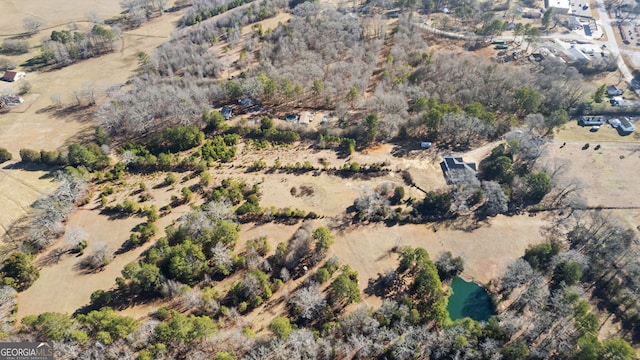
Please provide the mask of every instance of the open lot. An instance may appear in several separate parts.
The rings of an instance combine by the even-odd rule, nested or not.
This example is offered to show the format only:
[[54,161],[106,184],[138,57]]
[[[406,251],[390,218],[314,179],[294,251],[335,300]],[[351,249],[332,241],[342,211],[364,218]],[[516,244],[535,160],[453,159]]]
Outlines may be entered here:
[[[261,206],[290,207],[315,212],[323,218],[314,221],[314,226],[325,225],[333,229],[336,236],[335,244],[330,251],[359,272],[359,285],[364,290],[369,279],[389,268],[396,266],[396,256],[390,252],[393,247],[406,245],[426,247],[434,259],[441,251],[449,251],[464,258],[466,263],[465,277],[486,283],[500,274],[509,262],[523,253],[527,246],[543,240],[538,230],[544,221],[539,217],[498,217],[491,219],[472,232],[462,231],[446,224],[411,225],[387,227],[383,225],[346,225],[343,220],[347,209],[366,187],[373,188],[384,182],[403,183],[397,171],[410,170],[420,187],[427,189],[435,189],[446,186],[439,165],[440,158],[431,151],[416,152],[405,158],[394,158],[392,145],[383,145],[367,152],[354,154],[350,160],[362,163],[388,162],[393,170],[387,175],[366,180],[310,173],[300,175],[283,173],[264,174],[266,172],[246,173],[246,167],[254,161],[265,158],[269,167],[277,157],[284,164],[307,161],[317,166],[321,159],[332,166],[341,166],[347,159],[339,159],[333,151],[317,151],[302,147],[280,147],[258,153],[245,148],[233,163],[211,170],[215,185],[226,178],[243,179],[249,184],[259,183],[261,190]],[[63,255],[57,263],[42,267],[40,280],[20,295],[19,317],[44,311],[62,311],[71,312],[88,303],[89,297],[94,290],[111,288],[124,266],[138,257],[151,242],[142,247],[120,254],[100,272],[86,274],[76,268],[79,259],[69,254]],[[145,220],[138,217],[112,219],[99,213],[95,200],[70,216],[69,226],[82,226],[91,236],[85,254],[91,254],[99,244],[108,244],[111,250],[117,250],[126,241],[132,228]],[[153,203],[160,207],[168,203],[172,194],[178,194],[181,187],[196,183],[197,178],[179,184],[174,188],[157,186],[162,180],[161,176],[141,178],[130,178],[127,184],[117,188],[109,203],[120,202],[132,194],[139,182],[144,181],[149,189]],[[265,235],[274,250],[278,242],[287,241],[301,224],[288,225],[267,223],[262,225],[244,224],[237,250],[242,250],[246,240]],[[185,205],[174,209],[172,213],[157,223],[160,230],[190,209]],[[492,147],[488,145],[465,155],[469,159],[479,160]],[[291,189],[304,187],[313,189],[312,194],[302,196],[292,194]],[[150,307],[145,306],[126,311],[141,317],[148,313]],[[418,190],[406,187],[407,197],[422,198]],[[38,261],[43,261],[49,252],[40,255]],[[46,305],[38,300],[44,297],[48,299]]]
[[73,1],[69,0],[63,1],[39,0],[0,0],[0,11],[4,16],[4,21],[0,22],[0,36],[19,34],[24,33],[23,19],[30,16],[34,16],[42,19],[44,23],[43,28],[64,24],[72,22],[86,21],[89,13],[94,13],[100,18],[105,19],[116,16],[120,13],[121,9],[119,4],[120,0],[91,0]]
[[[52,180],[45,171],[26,171],[4,168],[0,170],[0,204],[2,204],[2,209],[0,212],[0,239],[3,239],[9,228],[23,216],[28,214],[30,210],[29,206],[37,199],[55,188],[56,184]],[[6,243],[0,243],[0,254],[4,252],[5,246],[9,249],[13,249],[17,246],[19,239],[8,238]]]
[[[26,78],[33,86],[31,93],[39,96],[27,97],[20,110],[0,115],[0,146],[5,147],[17,157],[20,148],[26,147],[51,150],[72,142],[76,135],[85,131],[90,131],[93,124],[91,118],[92,108],[65,108],[75,103],[75,93],[90,90],[94,92],[97,98],[101,97],[105,89],[115,85],[124,84],[137,66],[136,53],[140,51],[150,52],[156,47],[167,40],[180,17],[180,12],[166,14],[148,23],[142,27],[124,35],[120,49],[112,53],[99,57],[82,61],[58,70],[28,73]],[[20,86],[19,81],[15,83],[0,83],[0,91],[14,89]],[[63,100],[62,108],[55,107],[52,98],[59,97]]]
[[[167,39],[179,20],[181,12],[166,14],[146,24],[140,28],[124,34],[120,50],[98,58],[82,61],[58,70],[43,72],[29,72],[26,79],[33,87],[30,94],[24,96],[25,102],[8,113],[0,115],[0,146],[9,150],[18,161],[18,149],[27,148],[53,150],[77,141],[83,134],[92,133],[94,125],[91,118],[93,107],[70,107],[74,102],[74,93],[92,89],[98,98],[102,96],[104,89],[125,82],[137,66],[136,52],[141,51],[150,52]],[[26,170],[5,168],[0,171],[0,198],[4,208],[0,215],[0,238],[4,237],[6,230],[14,221],[27,213],[32,202],[55,187],[49,178],[41,178],[46,172]],[[67,12],[65,16],[84,16],[83,6],[95,3],[104,7],[107,3],[111,5],[112,15],[119,13],[118,1],[93,1],[81,2],[80,6],[70,1],[64,2],[58,15],[63,17],[65,6],[74,7],[75,11]],[[0,82],[0,93],[7,92],[15,93],[20,85],[20,81],[13,83]],[[15,1],[0,1],[0,8],[5,10],[4,15],[13,14],[19,19],[19,14],[12,13],[9,9],[16,6]],[[31,6],[37,7],[37,3],[53,3],[46,1],[27,1],[26,4],[20,3],[20,9],[27,11]],[[56,108],[53,98],[60,97],[64,104]],[[39,50],[35,49],[28,56],[35,56]]]

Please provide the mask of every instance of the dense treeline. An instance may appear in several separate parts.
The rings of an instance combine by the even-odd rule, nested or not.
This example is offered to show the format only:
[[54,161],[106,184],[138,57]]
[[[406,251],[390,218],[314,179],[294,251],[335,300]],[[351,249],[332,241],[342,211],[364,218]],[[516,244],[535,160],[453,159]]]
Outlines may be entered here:
[[[140,54],[141,75],[132,82],[132,89],[112,92],[110,101],[103,102],[95,114],[109,132],[129,136],[147,134],[153,129],[177,125],[203,125],[198,115],[215,103],[219,105],[245,97],[257,100],[267,106],[297,106],[335,109],[334,113],[340,120],[338,127],[322,129],[323,136],[352,137],[363,145],[395,136],[435,141],[441,146],[462,150],[483,139],[495,139],[508,131],[512,125],[530,114],[539,114],[547,132],[567,121],[556,112],[574,107],[584,95],[581,85],[581,75],[572,67],[547,59],[534,71],[527,66],[517,68],[488,63],[470,56],[453,57],[429,52],[428,41],[408,17],[401,17],[392,35],[392,46],[383,63],[378,63],[385,35],[385,22],[378,16],[358,18],[327,8],[317,3],[303,3],[293,9],[291,19],[270,32],[258,26],[242,38],[240,26],[260,20],[264,9],[268,17],[285,6],[284,2],[267,2],[248,6],[176,31],[172,41],[162,46],[152,55]],[[229,49],[242,45],[242,53],[235,65],[242,72],[239,78],[213,82],[224,70],[210,44],[225,40]],[[364,113],[376,116],[375,126],[362,119]],[[382,66],[382,72],[374,77],[375,66]],[[367,100],[363,95],[367,90],[373,93]]]
[[192,6],[186,10],[181,22],[185,26],[190,26],[218,15],[244,4],[252,2],[254,0],[235,0],[227,1],[222,3],[217,0],[197,0],[192,2]]

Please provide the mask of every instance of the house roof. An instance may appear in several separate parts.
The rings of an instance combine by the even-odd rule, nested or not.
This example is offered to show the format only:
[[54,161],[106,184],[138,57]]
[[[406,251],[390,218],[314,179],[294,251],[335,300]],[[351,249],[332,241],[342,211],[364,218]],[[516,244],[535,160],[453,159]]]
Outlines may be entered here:
[[601,125],[605,123],[605,118],[602,116],[581,116],[579,120],[579,124],[588,125],[586,126],[595,125]]
[[452,156],[445,156],[443,160],[447,169],[447,170],[460,169],[469,169],[475,171],[477,171],[476,166],[476,164],[471,162],[464,162],[463,158],[462,157]]
[[445,156],[441,164],[445,176],[450,183],[454,183],[467,177],[469,172],[474,175],[477,171],[476,164],[472,162],[464,162],[463,158],[458,156]]
[[582,28],[582,25],[577,17],[573,16],[571,16],[567,18],[567,22],[568,26],[573,27],[578,27]]
[[220,112],[225,119],[225,120],[229,120],[230,117],[231,119],[233,109],[229,106],[223,106],[220,111]]
[[570,5],[570,1],[568,0],[545,0],[544,3],[546,9],[553,8],[559,10],[563,10],[567,13],[571,7]]
[[620,124],[620,128],[624,131],[628,132],[632,132],[635,131],[635,127],[630,121],[627,117],[621,117],[620,119],[619,117]]
[[591,60],[589,56],[585,55],[583,52],[578,49],[574,47],[573,47],[566,50],[567,53],[574,58],[579,62],[588,62]]

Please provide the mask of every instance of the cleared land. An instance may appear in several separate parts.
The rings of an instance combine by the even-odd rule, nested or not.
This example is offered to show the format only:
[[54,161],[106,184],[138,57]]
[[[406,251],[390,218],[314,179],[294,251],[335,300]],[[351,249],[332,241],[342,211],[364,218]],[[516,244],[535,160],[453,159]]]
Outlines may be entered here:
[[[101,97],[105,88],[125,83],[137,66],[136,53],[140,51],[150,52],[156,47],[166,41],[181,16],[181,12],[166,14],[147,23],[140,28],[124,34],[120,50],[104,56],[79,62],[58,70],[43,72],[29,72],[26,78],[33,87],[30,94],[25,96],[25,102],[8,113],[0,115],[0,146],[9,150],[19,160],[18,151],[23,147],[52,150],[79,140],[85,135],[92,132],[94,124],[91,117],[92,108],[71,108],[74,92],[93,88],[97,97]],[[13,221],[26,214],[34,200],[56,187],[49,179],[40,179],[46,173],[7,168],[7,164],[2,164],[4,168],[0,174],[0,198],[5,206],[0,218],[0,238],[3,238],[6,231]],[[84,6],[104,2],[88,1],[79,5],[72,2],[63,2],[62,9],[66,6],[73,6],[75,12],[67,12],[66,16],[84,16]],[[15,83],[0,82],[0,92],[16,92],[20,85],[19,81]],[[0,10],[5,9],[4,14],[14,14],[16,18],[20,18],[18,14],[8,10],[17,3],[13,1],[0,1]],[[117,14],[119,10],[118,1],[105,1],[103,5],[111,4],[111,15]],[[47,1],[28,1],[26,5],[21,2],[19,8],[26,9],[38,3],[51,3]],[[63,101],[62,107],[53,106],[52,97],[60,96]],[[35,56],[39,50],[35,49],[28,56]],[[62,16],[64,12],[60,11],[57,15]]]
[[121,10],[118,0],[93,0],[71,1],[29,0],[0,0],[0,11],[4,16],[5,20],[0,23],[0,36],[20,34],[24,32],[23,19],[32,16],[40,18],[44,21],[43,29],[44,28],[77,21],[86,21],[88,13],[95,13],[99,18],[106,19],[118,15]]
[[[38,149],[55,149],[72,142],[77,135],[89,130],[94,125],[91,116],[92,108],[67,108],[75,104],[74,93],[92,89],[99,99],[107,88],[125,83],[137,66],[136,53],[140,51],[149,52],[154,48],[166,41],[180,17],[180,11],[164,15],[123,36],[122,46],[114,52],[103,56],[82,61],[58,70],[28,73],[26,78],[33,87],[30,94],[37,94],[37,97],[28,97],[19,110],[0,116],[0,143],[17,157],[19,149],[25,146]],[[20,86],[20,82],[14,83],[0,83],[0,92],[6,90],[14,92]],[[63,101],[62,107],[56,107],[51,98],[60,96]],[[154,33],[153,37],[147,36]]]
[[[261,206],[290,207],[316,212],[324,218],[314,221],[314,226],[325,225],[335,229],[336,241],[330,252],[359,272],[359,284],[362,289],[366,288],[369,279],[389,268],[395,267],[396,256],[390,253],[393,247],[408,245],[425,247],[434,258],[442,251],[449,251],[464,258],[466,263],[465,277],[484,283],[496,277],[512,259],[521,255],[527,246],[543,240],[538,230],[543,222],[541,218],[499,216],[480,225],[480,229],[470,232],[456,230],[458,224],[432,224],[386,227],[382,225],[345,225],[343,221],[346,210],[366,187],[374,188],[384,182],[402,183],[399,173],[393,172],[381,177],[363,180],[311,173],[300,175],[281,173],[268,174],[264,172],[246,173],[246,166],[255,160],[262,158],[269,159],[268,165],[278,157],[283,164],[308,161],[317,166],[322,158],[332,166],[339,166],[347,160],[337,158],[333,151],[317,151],[296,147],[284,147],[258,153],[246,149],[233,163],[211,171],[216,184],[226,178],[245,179],[249,185],[259,182],[262,194]],[[119,255],[100,272],[87,274],[76,269],[79,259],[71,255],[64,255],[59,262],[42,268],[40,280],[20,295],[19,317],[45,311],[62,311],[71,312],[87,304],[91,293],[96,290],[110,288],[124,266],[138,257],[149,244]],[[72,215],[69,225],[83,227],[91,236],[86,254],[91,254],[98,244],[107,244],[115,251],[128,239],[131,228],[145,220],[139,217],[112,219],[94,209],[98,202],[94,201]],[[428,151],[420,152],[408,158],[395,158],[391,153],[394,147],[386,145],[374,149],[365,154],[355,154],[350,160],[362,163],[389,162],[395,170],[409,169],[421,187],[435,190],[445,185],[438,163],[440,158]],[[179,194],[179,189],[194,183],[198,178],[179,184],[174,188],[158,186],[163,178],[133,178],[129,179],[127,186],[117,187],[109,203],[120,202],[135,191],[137,184],[143,180],[147,185],[153,202],[160,207],[168,203],[172,194]],[[268,224],[260,225],[244,224],[237,250],[242,250],[246,240],[266,235],[274,250],[278,242],[287,241],[300,225]],[[157,224],[161,229],[190,209],[183,204]],[[293,195],[291,189],[304,187],[313,189],[313,193],[305,196]],[[139,316],[146,315],[150,308],[145,306],[125,312]],[[472,159],[491,148],[487,146],[467,154]],[[419,190],[407,188],[407,196],[421,197]],[[42,262],[47,256],[46,252],[37,259]],[[38,300],[44,297],[48,299],[46,305]],[[367,299],[371,306],[377,300]]]

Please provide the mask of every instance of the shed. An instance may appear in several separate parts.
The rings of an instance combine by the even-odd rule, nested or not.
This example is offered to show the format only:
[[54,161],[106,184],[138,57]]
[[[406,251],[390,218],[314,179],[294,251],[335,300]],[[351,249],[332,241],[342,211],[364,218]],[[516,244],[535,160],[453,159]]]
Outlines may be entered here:
[[608,85],[606,88],[606,93],[608,97],[621,96],[623,93],[622,89],[619,88],[615,85]]
[[567,51],[575,58],[577,62],[582,63],[588,62],[591,61],[590,57],[580,50],[574,47],[571,48]]
[[14,82],[26,76],[26,72],[7,70],[9,71],[5,71],[1,80],[9,82]]
[[232,116],[233,109],[229,106],[223,106],[221,110],[220,111],[225,120],[229,120]]
[[285,117],[285,121],[290,122],[298,122],[300,118],[300,116],[296,114],[286,114]]

